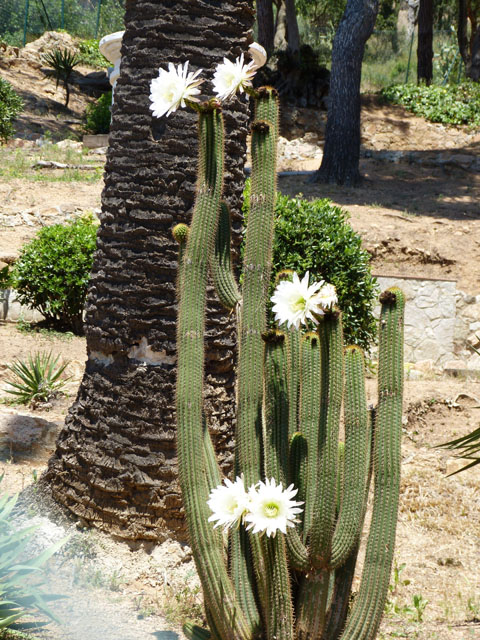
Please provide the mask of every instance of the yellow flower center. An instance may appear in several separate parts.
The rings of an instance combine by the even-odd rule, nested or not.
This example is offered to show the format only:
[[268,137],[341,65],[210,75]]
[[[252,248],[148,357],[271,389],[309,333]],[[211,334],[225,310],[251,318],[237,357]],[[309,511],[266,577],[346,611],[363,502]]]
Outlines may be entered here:
[[267,517],[272,518],[277,517],[279,510],[279,506],[275,503],[267,503],[264,508],[265,514]]
[[295,300],[292,304],[292,310],[295,312],[303,310],[305,307],[306,302],[305,298],[301,297]]

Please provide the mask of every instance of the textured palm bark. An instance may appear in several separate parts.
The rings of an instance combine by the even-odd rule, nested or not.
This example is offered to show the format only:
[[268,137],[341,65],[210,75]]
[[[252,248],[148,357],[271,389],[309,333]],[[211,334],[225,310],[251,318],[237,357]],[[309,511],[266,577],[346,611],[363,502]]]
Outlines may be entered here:
[[321,167],[314,176],[313,181],[340,184],[355,185],[360,182],[359,162],[360,152],[360,89],[362,62],[366,43],[373,30],[378,10],[378,0],[348,0],[346,9],[338,28],[333,43],[328,112],[324,151]]
[[[149,107],[149,82],[168,61],[177,63],[189,60],[193,68],[203,67],[205,77],[212,78],[214,65],[225,56],[236,57],[248,47],[253,19],[252,0],[208,0],[170,1],[126,0],[126,28],[122,48],[122,71],[117,84],[103,195],[101,224],[87,305],[86,331],[88,358],[84,377],[76,400],[69,413],[44,480],[58,503],[87,523],[126,539],[161,539],[172,533],[181,539],[185,533],[176,465],[174,398],[176,367],[176,276],[178,247],[171,237],[171,228],[178,222],[189,222],[194,196],[197,144],[195,114],[183,109],[166,118],[152,119]],[[207,328],[209,339],[206,368],[208,414],[214,438],[224,466],[231,462],[234,405],[233,370],[236,339],[231,321],[218,304],[211,302]],[[224,109],[227,132],[225,193],[233,213],[234,243],[240,240],[240,201],[243,188],[248,106],[245,100],[236,100]],[[211,84],[205,84],[206,95],[211,95]]]

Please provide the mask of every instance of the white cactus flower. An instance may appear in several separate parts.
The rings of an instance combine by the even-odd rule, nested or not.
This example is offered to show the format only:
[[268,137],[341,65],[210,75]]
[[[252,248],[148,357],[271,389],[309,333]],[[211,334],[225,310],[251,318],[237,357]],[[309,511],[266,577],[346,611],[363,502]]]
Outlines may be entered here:
[[244,486],[244,482],[242,477],[237,477],[234,483],[225,477],[224,482],[225,486],[219,485],[211,491],[207,503],[213,513],[208,519],[208,521],[217,523],[213,527],[223,526],[225,531],[234,524],[239,523],[249,507],[249,497]]
[[204,80],[197,79],[202,70],[202,68],[194,72],[188,72],[188,67],[189,63],[187,60],[182,67],[181,63],[177,67],[172,63],[168,63],[168,71],[161,68],[159,70],[159,76],[151,81],[150,88],[150,99],[151,103],[150,107],[155,117],[167,116],[181,107],[185,107],[187,100],[193,102],[200,102],[196,96],[200,94],[198,87]]
[[248,52],[252,59],[254,66],[252,67],[256,70],[264,66],[267,60],[267,55],[266,51],[263,46],[258,43],[254,42],[249,47]]
[[214,74],[213,82],[214,90],[220,100],[226,100],[234,96],[237,92],[242,93],[248,87],[252,86],[252,79],[255,73],[254,61],[244,65],[244,57],[242,53],[233,63],[224,57],[224,62],[218,65]]
[[278,530],[285,534],[288,527],[292,527],[297,521],[296,516],[304,510],[300,506],[304,502],[297,502],[292,499],[299,490],[294,488],[293,484],[283,490],[282,483],[277,485],[274,478],[250,487],[248,494],[250,498],[249,509],[244,518],[248,529],[255,533],[265,533],[268,537],[275,536]]
[[286,323],[289,329],[292,325],[297,329],[303,324],[307,324],[307,320],[311,320],[318,325],[318,321],[313,314],[324,315],[324,312],[320,305],[320,301],[316,299],[318,293],[324,285],[324,281],[316,282],[309,286],[309,273],[307,271],[301,281],[295,271],[291,281],[287,280],[282,280],[277,286],[271,299],[274,304],[273,311],[275,314],[275,318],[279,325]]
[[323,310],[329,310],[338,303],[338,299],[335,286],[331,284],[325,283],[321,288],[315,296],[314,299],[317,305]]

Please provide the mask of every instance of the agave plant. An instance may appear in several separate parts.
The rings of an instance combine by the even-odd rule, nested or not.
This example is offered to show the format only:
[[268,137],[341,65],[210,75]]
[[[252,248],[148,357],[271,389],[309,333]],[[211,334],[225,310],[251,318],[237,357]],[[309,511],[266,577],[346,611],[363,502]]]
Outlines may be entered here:
[[20,530],[15,530],[10,520],[11,514],[16,504],[18,496],[10,497],[5,493],[0,499],[0,629],[8,628],[21,617],[34,612],[39,612],[55,620],[55,616],[48,606],[48,601],[60,597],[43,593],[41,587],[41,581],[35,578],[41,574],[42,568],[49,559],[64,545],[68,538],[61,539],[33,558],[26,557],[25,550],[34,537],[38,526],[33,526]]
[[69,362],[57,366],[59,356],[54,358],[51,352],[38,352],[33,355],[29,355],[27,361],[17,360],[6,367],[15,378],[8,382],[11,388],[5,388],[4,391],[15,396],[14,402],[21,404],[27,404],[47,402],[61,391],[68,378],[61,378]]
[[76,54],[69,50],[56,48],[42,57],[43,62],[54,69],[56,78],[56,87],[62,79],[66,93],[65,102],[65,107],[68,106],[70,96],[69,81],[73,70],[81,61]]

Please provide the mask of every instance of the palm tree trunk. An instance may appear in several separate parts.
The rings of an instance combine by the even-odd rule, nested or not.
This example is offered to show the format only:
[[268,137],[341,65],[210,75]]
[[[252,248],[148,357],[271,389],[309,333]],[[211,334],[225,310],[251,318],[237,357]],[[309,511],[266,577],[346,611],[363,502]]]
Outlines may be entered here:
[[[184,530],[180,492],[176,476],[174,395],[176,368],[176,348],[175,341],[177,248],[170,231],[177,222],[188,222],[193,204],[196,168],[196,115],[183,109],[167,117],[153,120],[149,107],[149,85],[161,65],[190,61],[192,68],[204,68],[203,77],[212,77],[214,65],[227,56],[231,59],[247,49],[253,18],[252,0],[190,0],[186,2],[153,2],[149,0],[127,0],[121,74],[117,84],[102,203],[101,223],[87,306],[86,332],[88,357],[85,374],[76,400],[69,413],[43,483],[51,492],[54,499],[83,521],[126,539],[161,539],[171,532],[181,538]],[[208,319],[209,348],[206,365],[207,405],[213,436],[227,466],[231,457],[234,407],[233,373],[235,342],[231,321],[217,303],[211,303]],[[227,130],[226,157],[226,195],[234,214],[235,237],[238,245],[241,222],[239,211],[243,183],[247,125],[247,102],[237,99],[224,109]],[[211,91],[211,84],[204,83],[207,96]]]

